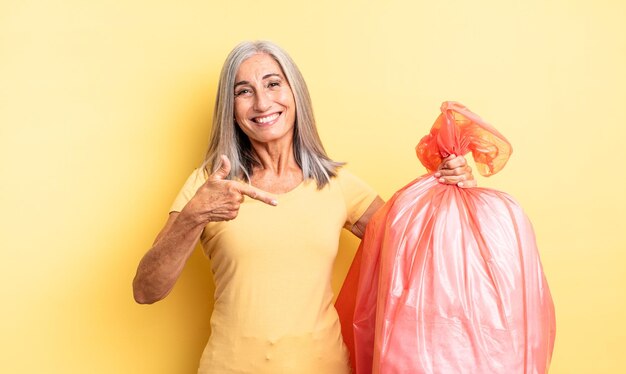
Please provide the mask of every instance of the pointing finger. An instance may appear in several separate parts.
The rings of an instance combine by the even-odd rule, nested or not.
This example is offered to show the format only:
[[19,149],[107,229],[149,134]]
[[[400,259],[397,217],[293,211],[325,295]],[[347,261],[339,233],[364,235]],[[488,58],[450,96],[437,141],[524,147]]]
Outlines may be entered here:
[[276,199],[268,193],[252,186],[241,183],[238,187],[239,192],[254,199],[265,203],[274,206],[276,206],[278,203]]

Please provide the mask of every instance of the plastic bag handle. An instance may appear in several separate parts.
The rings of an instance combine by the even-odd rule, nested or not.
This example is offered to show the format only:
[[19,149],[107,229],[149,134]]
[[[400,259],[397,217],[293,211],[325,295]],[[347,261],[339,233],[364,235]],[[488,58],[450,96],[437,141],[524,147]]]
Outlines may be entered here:
[[448,101],[441,104],[441,113],[436,120],[429,134],[423,137],[416,147],[416,153],[421,162],[429,171],[434,172],[444,158],[451,154],[464,155],[471,151],[479,173],[484,176],[490,176],[498,172],[504,167],[512,152],[512,148],[508,140],[493,127],[463,105],[457,102]]

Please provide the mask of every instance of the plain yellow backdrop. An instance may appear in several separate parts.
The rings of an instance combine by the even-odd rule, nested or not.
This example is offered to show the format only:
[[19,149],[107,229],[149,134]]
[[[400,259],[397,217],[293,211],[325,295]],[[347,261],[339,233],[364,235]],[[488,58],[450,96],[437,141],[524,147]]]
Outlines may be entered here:
[[[512,142],[515,151],[505,170],[490,179],[479,178],[479,184],[507,191],[518,199],[534,223],[543,263],[557,309],[557,337],[551,373],[624,373],[626,329],[626,217],[624,140],[626,133],[626,3],[617,0],[439,1],[155,1],[1,0],[0,11],[0,205],[3,209],[0,242],[0,373],[194,373],[208,334],[212,286],[208,261],[197,250],[170,297],[152,306],[139,306],[132,300],[131,283],[137,263],[166,219],[168,207],[190,171],[200,163],[207,143],[219,69],[228,51],[241,40],[270,39],[282,45],[298,63],[310,87],[322,139],[331,157],[348,162],[350,168],[386,197],[424,171],[414,155],[414,146],[430,127],[443,100],[459,100],[494,125]],[[337,290],[358,242],[344,234],[334,282]]]

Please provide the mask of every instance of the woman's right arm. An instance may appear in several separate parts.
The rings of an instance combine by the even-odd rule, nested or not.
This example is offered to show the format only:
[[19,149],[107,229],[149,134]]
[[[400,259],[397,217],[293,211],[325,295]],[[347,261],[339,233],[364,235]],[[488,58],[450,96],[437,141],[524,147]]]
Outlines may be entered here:
[[165,225],[156,238],[152,247],[143,257],[140,262],[133,283],[133,292],[135,300],[141,304],[150,304],[160,300],[167,296],[182,272],[183,268],[193,251],[198,241],[204,225],[179,212],[171,212]]
[[245,195],[271,205],[276,205],[275,199],[268,194],[251,186],[235,181],[225,179],[230,171],[230,161],[223,155],[221,166],[198,189],[195,194],[180,212],[171,212],[165,225],[156,238],[153,245],[140,261],[133,283],[133,292],[135,300],[142,304],[150,304],[160,300],[167,296],[180,276],[185,265],[192,253],[204,228],[209,222],[226,221],[236,218],[241,203]]

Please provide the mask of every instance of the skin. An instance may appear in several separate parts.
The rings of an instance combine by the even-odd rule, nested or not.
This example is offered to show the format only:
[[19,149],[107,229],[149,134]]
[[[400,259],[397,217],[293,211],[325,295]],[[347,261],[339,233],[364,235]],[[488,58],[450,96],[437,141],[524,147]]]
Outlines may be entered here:
[[[278,205],[277,195],[290,191],[303,182],[303,174],[295,160],[293,152],[293,138],[295,119],[295,103],[292,91],[279,65],[269,55],[257,54],[242,63],[236,76],[234,117],[238,125],[249,138],[261,164],[253,169],[250,184],[225,179],[231,168],[229,159],[222,155],[220,166],[197,191],[181,212],[171,212],[164,226],[156,238],[152,246],[140,261],[133,283],[134,300],[142,304],[150,304],[165,298],[171,291],[198,242],[203,229],[210,222],[235,220],[240,206],[246,196],[271,205]],[[474,187],[476,183],[464,157],[452,155],[443,160],[435,176],[441,183],[458,185],[463,188]],[[385,202],[378,196],[350,231],[361,239],[371,217]]]
[[278,194],[290,191],[302,182],[303,174],[295,159],[293,152],[293,138],[296,110],[294,97],[290,87],[278,63],[268,55],[260,54],[251,57],[242,63],[235,78],[235,121],[250,140],[253,148],[261,162],[261,166],[254,168],[251,177],[251,184],[263,190]]

